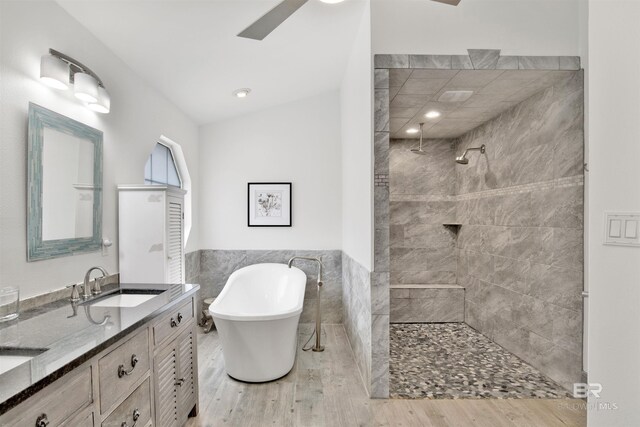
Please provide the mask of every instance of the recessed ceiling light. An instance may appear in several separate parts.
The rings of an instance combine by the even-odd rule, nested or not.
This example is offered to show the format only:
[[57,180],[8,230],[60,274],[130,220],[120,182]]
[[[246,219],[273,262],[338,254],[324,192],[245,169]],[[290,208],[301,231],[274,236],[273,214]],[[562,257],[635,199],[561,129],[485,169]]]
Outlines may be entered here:
[[425,115],[426,118],[432,119],[437,118],[441,116],[441,113],[438,111],[433,110],[428,112]]
[[415,134],[419,132],[419,129],[415,128],[411,128],[406,130],[406,133],[411,134]]
[[238,98],[246,98],[249,94],[251,91],[251,89],[247,88],[242,88],[234,91],[233,94],[235,96]]
[[320,0],[321,2],[330,4],[334,4],[339,3],[345,1],[343,0]]

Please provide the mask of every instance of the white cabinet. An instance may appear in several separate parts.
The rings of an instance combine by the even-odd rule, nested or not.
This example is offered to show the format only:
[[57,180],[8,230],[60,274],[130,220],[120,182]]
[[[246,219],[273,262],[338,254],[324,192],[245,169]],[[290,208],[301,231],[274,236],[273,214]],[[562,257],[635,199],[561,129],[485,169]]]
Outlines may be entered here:
[[168,186],[119,186],[119,266],[121,283],[184,283],[184,190]]

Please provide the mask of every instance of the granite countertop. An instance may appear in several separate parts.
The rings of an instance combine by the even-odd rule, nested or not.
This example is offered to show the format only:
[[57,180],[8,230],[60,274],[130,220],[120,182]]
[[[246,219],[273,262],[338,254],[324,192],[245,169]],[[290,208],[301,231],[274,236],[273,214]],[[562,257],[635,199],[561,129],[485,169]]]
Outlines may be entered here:
[[[103,288],[103,293],[91,299],[73,304],[66,299],[21,313],[18,319],[0,324],[0,356],[16,356],[9,358],[0,358],[0,414],[4,413],[139,327],[200,290],[199,285],[185,284],[121,284]],[[152,296],[148,300],[134,307],[100,307],[91,304],[104,300],[105,296],[118,294],[122,290],[126,292],[132,290]],[[30,360],[14,366],[24,356],[32,356]]]

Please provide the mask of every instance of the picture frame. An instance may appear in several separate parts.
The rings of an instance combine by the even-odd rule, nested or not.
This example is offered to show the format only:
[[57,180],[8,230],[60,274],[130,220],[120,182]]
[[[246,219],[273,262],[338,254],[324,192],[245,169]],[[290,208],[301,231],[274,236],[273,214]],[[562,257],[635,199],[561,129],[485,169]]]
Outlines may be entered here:
[[292,182],[250,182],[248,185],[248,227],[292,227]]

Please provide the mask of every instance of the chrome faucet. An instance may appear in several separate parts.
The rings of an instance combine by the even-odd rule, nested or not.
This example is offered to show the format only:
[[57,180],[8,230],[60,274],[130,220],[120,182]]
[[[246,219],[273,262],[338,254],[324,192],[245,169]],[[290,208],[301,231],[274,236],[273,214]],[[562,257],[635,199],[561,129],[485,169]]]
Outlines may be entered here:
[[[321,259],[313,257],[297,256],[293,256],[288,262],[288,268],[291,268],[293,263],[297,259],[317,262],[319,268],[318,272],[317,285],[317,294],[316,317],[316,326],[315,330],[316,340],[315,346],[311,349],[315,352],[320,352],[324,351],[324,347],[321,344],[321,288],[323,285],[322,275],[323,271],[323,264]],[[306,351],[310,349],[303,347],[303,351]],[[309,340],[312,338],[310,336]]]
[[94,285],[92,291],[90,288],[90,279],[91,273],[95,270],[99,270],[102,274],[101,278],[107,277],[108,275],[107,271],[102,267],[98,266],[94,266],[89,269],[86,273],[84,278],[83,293],[82,298],[86,299],[90,298],[92,294],[97,295],[102,292],[98,278],[94,281]]

